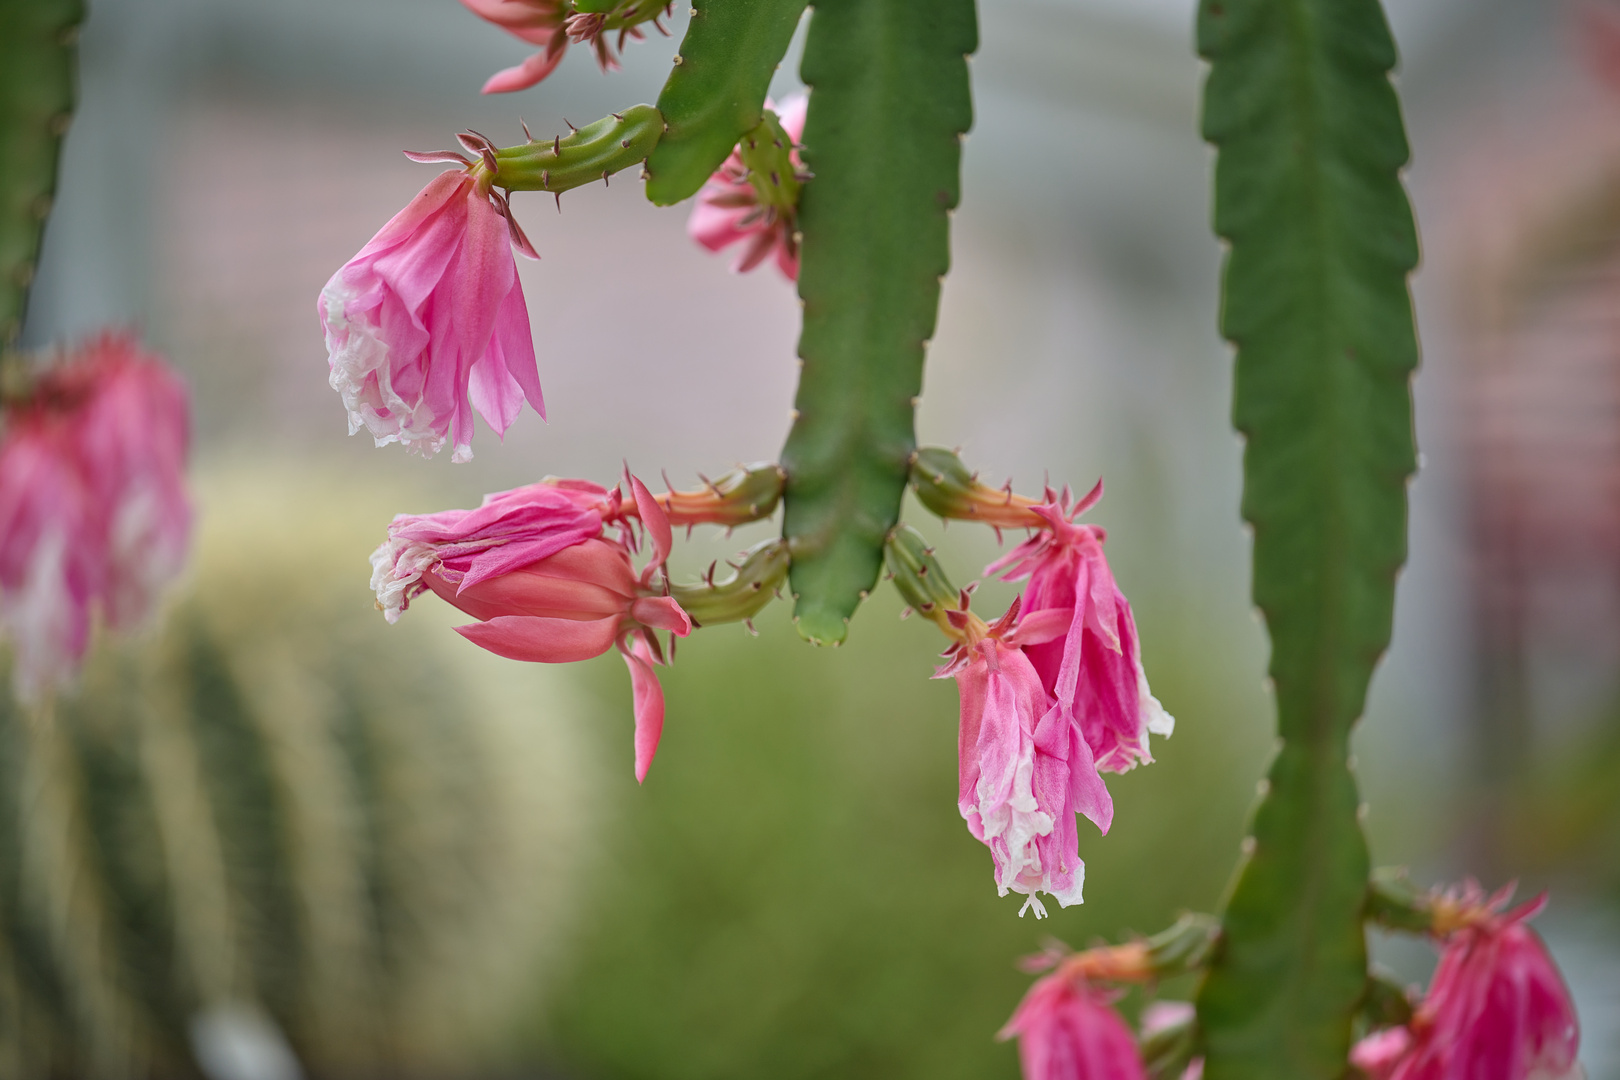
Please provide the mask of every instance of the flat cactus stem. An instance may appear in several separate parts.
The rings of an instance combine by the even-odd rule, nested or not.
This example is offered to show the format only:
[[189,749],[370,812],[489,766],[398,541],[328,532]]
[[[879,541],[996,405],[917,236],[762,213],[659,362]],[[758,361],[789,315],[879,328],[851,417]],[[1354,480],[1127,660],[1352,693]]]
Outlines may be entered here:
[[665,122],[656,107],[641,103],[550,140],[537,140],[493,151],[497,166],[494,184],[510,190],[532,190],[559,193],[598,181],[644,161],[658,142]]
[[40,253],[43,231],[56,185],[61,142],[70,121],[75,101],[76,35],[85,15],[84,0],[0,0],[0,353],[16,345],[22,329],[29,289]]
[[1253,527],[1253,596],[1270,630],[1279,744],[1226,909],[1220,945],[1197,1001],[1207,1080],[1338,1080],[1345,1075],[1357,1008],[1366,995],[1369,860],[1348,746],[1376,664],[1390,641],[1397,572],[1406,555],[1406,484],[1415,467],[1410,380],[1419,355],[1407,279],[1419,256],[1415,226],[1399,174],[1409,155],[1397,97],[1389,77],[1397,52],[1378,0],[1203,0],[1198,19],[1199,52],[1212,62],[1204,93],[1203,133],[1217,148],[1213,228],[1229,245],[1223,276],[1221,333],[1236,346],[1234,425],[1246,436],[1242,511]]
[[743,134],[759,124],[770,80],[785,53],[806,6],[806,0],[692,0],[691,17],[676,63],[657,101],[669,128],[648,161],[647,199],[659,205],[671,205],[692,196],[724,161]]
[[813,90],[803,139],[807,166],[816,178],[805,185],[799,213],[803,242],[799,290],[805,312],[799,354],[803,362],[793,425],[780,461],[786,471],[784,532],[792,544],[791,584],[799,633],[814,643],[835,644],[846,638],[848,620],[879,577],[885,538],[896,523],[915,445],[913,410],[920,391],[925,348],[935,329],[941,279],[949,267],[949,213],[958,203],[961,136],[972,124],[967,59],[978,41],[972,0],[823,0],[813,11],[801,74]]

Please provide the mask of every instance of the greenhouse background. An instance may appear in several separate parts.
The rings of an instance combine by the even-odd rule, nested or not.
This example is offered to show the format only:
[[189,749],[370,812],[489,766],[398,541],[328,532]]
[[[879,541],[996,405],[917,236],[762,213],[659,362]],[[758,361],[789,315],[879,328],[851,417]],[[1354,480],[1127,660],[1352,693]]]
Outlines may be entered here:
[[[922,440],[958,443],[997,475],[1109,488],[1095,518],[1136,608],[1155,690],[1180,724],[1154,766],[1116,782],[1121,822],[1106,840],[1082,834],[1088,902],[1037,926],[995,896],[952,802],[955,703],[947,684],[929,682],[937,643],[883,595],[853,623],[860,649],[805,650],[780,612],[688,642],[664,682],[671,703],[661,767],[638,791],[626,766],[629,719],[617,660],[564,670],[501,665],[443,633],[432,640],[373,615],[365,561],[393,510],[458,505],[547,473],[611,480],[625,460],[683,483],[733,456],[773,458],[786,430],[798,302],[774,276],[735,276],[685,238],[682,215],[649,207],[632,181],[513,201],[543,260],[523,268],[552,422],[523,414],[499,451],[486,432],[472,465],[412,465],[349,438],[325,380],[314,300],[325,278],[431,174],[397,152],[443,148],[463,126],[513,140],[517,112],[538,135],[657,94],[680,36],[632,44],[612,80],[577,56],[539,89],[493,102],[476,94],[483,75],[525,50],[445,0],[97,0],[81,41],[82,92],[28,329],[40,344],[111,323],[138,326],[192,381],[202,521],[188,610],[271,609],[317,690],[332,656],[351,657],[386,682],[390,662],[420,654],[457,672],[438,717],[465,711],[483,780],[460,775],[428,741],[396,748],[435,761],[400,797],[439,832],[412,849],[427,918],[456,925],[410,936],[365,979],[415,972],[405,1036],[336,1010],[332,1040],[370,1023],[425,1075],[603,1077],[1013,1076],[1014,1050],[991,1039],[1026,981],[1011,962],[1051,934],[1073,944],[1163,925],[1181,904],[1214,907],[1269,747],[1264,630],[1248,611],[1247,543],[1237,521],[1240,445],[1229,429],[1229,350],[1215,332],[1219,248],[1208,227],[1211,152],[1199,138],[1191,5],[1163,0],[985,0],[956,245],[919,419]],[[1355,745],[1375,858],[1438,880],[1472,871],[1557,891],[1539,927],[1569,979],[1584,1018],[1583,1059],[1593,1080],[1620,1075],[1620,797],[1606,778],[1620,762],[1620,114],[1620,75],[1588,46],[1577,6],[1524,0],[1391,0],[1425,256],[1414,285],[1425,359],[1416,387],[1422,460],[1394,639]],[[347,799],[313,800],[309,835],[338,837],[302,889],[343,891]],[[767,534],[757,526],[682,551],[690,572]],[[337,962],[299,975],[346,1002],[367,985]],[[1424,978],[1427,950],[1390,939],[1378,954],[1405,978]],[[959,540],[982,565],[996,554],[988,536]],[[778,73],[778,95],[796,87],[794,52]]]

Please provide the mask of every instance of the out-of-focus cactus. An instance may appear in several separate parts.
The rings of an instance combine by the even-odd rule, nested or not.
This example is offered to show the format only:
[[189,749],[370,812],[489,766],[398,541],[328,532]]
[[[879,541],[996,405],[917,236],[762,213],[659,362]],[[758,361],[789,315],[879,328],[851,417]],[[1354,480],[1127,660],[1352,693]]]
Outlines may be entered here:
[[360,512],[333,489],[322,497],[267,476],[235,476],[207,500],[193,584],[159,629],[129,646],[103,640],[76,694],[57,703],[53,716],[30,717],[8,704],[0,715],[0,1076],[195,1076],[195,1043],[217,1016],[266,1016],[282,1031],[307,1070],[320,1076],[409,1075],[475,1068],[515,1005],[524,1005],[567,917],[589,826],[578,813],[591,764],[568,734],[566,686],[536,667],[501,664],[425,619],[391,627],[366,604],[366,553],[387,516]]

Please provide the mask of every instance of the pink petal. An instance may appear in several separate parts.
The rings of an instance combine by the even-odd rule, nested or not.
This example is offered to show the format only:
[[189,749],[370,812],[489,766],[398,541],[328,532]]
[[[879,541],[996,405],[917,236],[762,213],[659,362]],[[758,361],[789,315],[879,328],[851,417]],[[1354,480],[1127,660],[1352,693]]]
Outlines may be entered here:
[[672,546],[672,530],[665,512],[643,483],[631,474],[629,478],[639,517],[654,544],[653,563],[662,565],[667,559]]
[[619,621],[617,617],[586,621],[510,615],[493,618],[488,621],[455,628],[457,632],[480,647],[505,658],[530,662],[553,663],[575,662],[600,655],[612,647]]
[[700,192],[699,200],[688,219],[687,230],[690,237],[712,252],[717,252],[749,235],[751,231],[739,228],[736,223],[750,212],[750,208],[722,207],[706,202]]
[[660,742],[665,716],[665,704],[661,687],[651,661],[651,654],[644,642],[637,637],[626,652],[621,648],[632,679],[635,721],[634,749],[635,757],[635,772],[638,783],[644,782]]
[[537,85],[553,72],[565,54],[564,49],[555,52],[545,51],[535,53],[516,66],[498,71],[487,80],[482,89],[483,94],[505,93],[524,90]]
[[687,636],[693,627],[690,618],[672,597],[662,596],[636,599],[631,606],[631,617],[638,623],[649,628],[667,630],[681,637]]

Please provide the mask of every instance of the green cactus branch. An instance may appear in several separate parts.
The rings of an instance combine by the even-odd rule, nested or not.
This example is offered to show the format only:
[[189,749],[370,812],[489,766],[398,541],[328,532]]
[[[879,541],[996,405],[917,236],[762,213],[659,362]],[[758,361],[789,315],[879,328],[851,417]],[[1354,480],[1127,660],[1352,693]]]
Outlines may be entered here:
[[85,16],[84,0],[0,0],[0,353],[15,346],[23,328],[29,288],[35,274],[45,223],[55,191],[61,142],[71,118],[75,99],[76,33]]
[[647,198],[657,205],[671,205],[692,196],[721,164],[744,134],[759,124],[768,86],[806,7],[806,0],[692,0],[690,24],[681,44],[677,62],[657,100],[669,128],[648,162]]
[[849,618],[878,578],[886,535],[896,522],[915,444],[913,414],[927,342],[934,333],[941,279],[949,267],[949,212],[959,201],[960,138],[972,121],[966,57],[977,45],[973,0],[823,0],[812,15],[801,74],[813,89],[804,137],[806,163],[816,179],[805,186],[800,211],[803,246],[799,290],[804,308],[796,418],[781,458],[786,475],[784,532],[792,544],[791,581],[799,633],[812,642],[836,644],[845,638]]
[[1353,1015],[1367,993],[1364,916],[1370,868],[1349,764],[1349,737],[1391,630],[1396,572],[1406,556],[1406,482],[1415,466],[1409,381],[1418,353],[1407,280],[1418,256],[1413,218],[1397,173],[1409,155],[1398,104],[1388,76],[1397,56],[1378,0],[1203,0],[1198,18],[1199,50],[1212,64],[1205,90],[1204,136],[1217,146],[1214,230],[1230,243],[1223,284],[1222,332],[1237,348],[1234,422],[1246,438],[1243,514],[1254,528],[1254,597],[1270,628],[1281,746],[1253,822],[1252,839],[1223,916],[1223,942],[1198,999],[1208,1080],[1328,1080],[1344,1073]]

